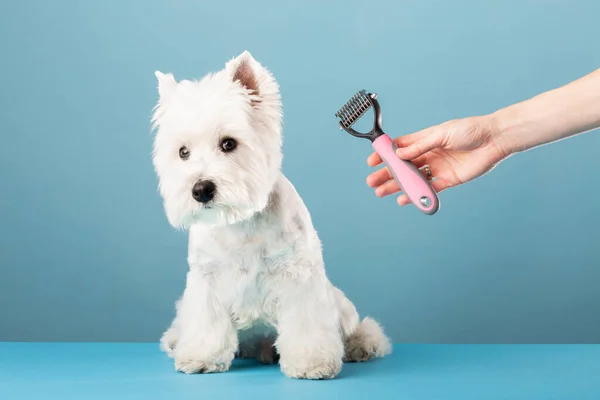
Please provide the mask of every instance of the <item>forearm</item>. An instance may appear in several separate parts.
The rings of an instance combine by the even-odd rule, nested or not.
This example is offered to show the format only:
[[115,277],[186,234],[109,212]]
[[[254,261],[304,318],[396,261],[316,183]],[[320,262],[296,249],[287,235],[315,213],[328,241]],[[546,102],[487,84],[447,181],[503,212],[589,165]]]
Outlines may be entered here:
[[528,100],[507,107],[496,112],[491,115],[495,122],[498,134],[496,141],[499,147],[508,155],[562,139],[600,127],[600,68],[590,74],[559,88],[541,94]]

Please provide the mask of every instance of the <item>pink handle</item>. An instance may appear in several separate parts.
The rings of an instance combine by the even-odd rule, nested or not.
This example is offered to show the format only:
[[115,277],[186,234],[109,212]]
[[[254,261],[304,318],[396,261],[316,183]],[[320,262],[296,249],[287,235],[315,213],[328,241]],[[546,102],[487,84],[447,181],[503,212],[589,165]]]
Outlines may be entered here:
[[439,208],[439,200],[437,195],[427,180],[411,162],[402,160],[396,156],[395,151],[397,147],[388,135],[384,134],[373,141],[373,146],[375,150],[382,158],[397,183],[413,204],[425,214],[431,215],[437,212]]

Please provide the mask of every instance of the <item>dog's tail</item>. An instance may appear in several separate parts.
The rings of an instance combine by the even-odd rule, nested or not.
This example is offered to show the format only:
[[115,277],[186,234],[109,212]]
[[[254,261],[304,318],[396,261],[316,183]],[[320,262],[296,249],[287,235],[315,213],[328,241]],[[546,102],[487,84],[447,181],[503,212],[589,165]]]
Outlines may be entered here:
[[385,334],[383,329],[374,319],[367,317],[360,321],[359,316],[354,306],[346,297],[342,291],[337,288],[333,287],[334,293],[340,316],[340,324],[344,339],[344,362],[358,362],[386,356],[392,352],[392,345],[390,340]]

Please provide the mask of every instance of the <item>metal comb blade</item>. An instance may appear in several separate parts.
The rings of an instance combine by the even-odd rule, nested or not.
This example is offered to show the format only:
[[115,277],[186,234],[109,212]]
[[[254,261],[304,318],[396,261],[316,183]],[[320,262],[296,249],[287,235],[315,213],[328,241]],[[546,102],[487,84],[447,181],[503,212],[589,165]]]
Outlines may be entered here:
[[335,115],[336,117],[340,119],[340,123],[343,128],[349,128],[372,107],[372,104],[368,94],[365,90],[361,90],[352,97]]

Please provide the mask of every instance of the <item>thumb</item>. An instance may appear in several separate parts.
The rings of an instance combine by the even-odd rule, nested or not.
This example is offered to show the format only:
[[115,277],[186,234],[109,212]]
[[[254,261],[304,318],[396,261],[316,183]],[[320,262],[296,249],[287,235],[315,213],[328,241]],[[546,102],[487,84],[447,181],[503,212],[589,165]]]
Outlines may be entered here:
[[398,157],[404,160],[412,160],[417,158],[430,151],[443,145],[443,134],[441,130],[435,129],[428,134],[424,135],[418,140],[406,147],[399,147],[396,152]]

